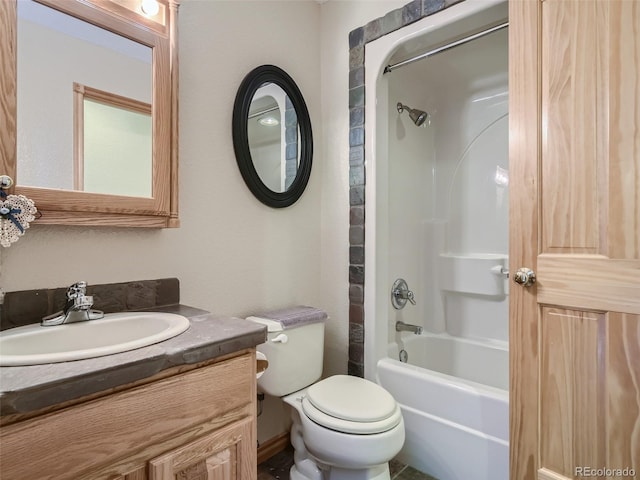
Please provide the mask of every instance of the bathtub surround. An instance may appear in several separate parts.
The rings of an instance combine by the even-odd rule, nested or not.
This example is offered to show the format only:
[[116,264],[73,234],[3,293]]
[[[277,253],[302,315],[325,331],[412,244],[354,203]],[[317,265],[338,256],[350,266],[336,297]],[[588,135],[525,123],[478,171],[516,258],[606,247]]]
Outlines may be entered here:
[[[509,13],[505,2],[469,1],[460,3],[367,44],[365,59],[365,105],[376,105],[365,112],[366,211],[365,334],[364,377],[376,380],[398,398],[408,425],[405,444],[398,458],[421,470],[442,479],[506,480],[508,476],[508,413],[507,286],[501,273],[507,266],[508,174],[507,83],[507,31],[496,32],[384,75],[385,67],[503,21]],[[398,310],[393,308],[390,293],[395,279],[405,278],[417,303]],[[418,128],[406,114],[398,113],[397,102],[431,113],[429,124]],[[398,322],[420,326],[424,333],[396,332],[394,325]],[[456,452],[467,451],[463,464]]]
[[348,370],[351,375],[364,376],[364,336],[365,332],[364,315],[364,274],[365,256],[364,252],[365,204],[365,187],[366,181],[365,160],[365,52],[366,44],[399,29],[438,12],[464,0],[415,0],[402,7],[391,11],[382,17],[377,18],[350,32],[349,37],[349,192],[350,217],[349,240],[349,353]]

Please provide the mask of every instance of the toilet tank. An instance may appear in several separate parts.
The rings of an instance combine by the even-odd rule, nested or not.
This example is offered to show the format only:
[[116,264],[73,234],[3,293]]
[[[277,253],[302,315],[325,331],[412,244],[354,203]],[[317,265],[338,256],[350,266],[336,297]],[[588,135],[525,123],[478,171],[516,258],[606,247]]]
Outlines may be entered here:
[[247,319],[267,326],[268,332],[267,342],[256,346],[257,350],[267,356],[268,366],[258,380],[258,389],[270,395],[280,397],[304,388],[314,383],[321,377],[323,365],[324,341],[324,322],[320,321],[296,326],[283,326],[281,322],[271,319],[260,317],[248,317]]

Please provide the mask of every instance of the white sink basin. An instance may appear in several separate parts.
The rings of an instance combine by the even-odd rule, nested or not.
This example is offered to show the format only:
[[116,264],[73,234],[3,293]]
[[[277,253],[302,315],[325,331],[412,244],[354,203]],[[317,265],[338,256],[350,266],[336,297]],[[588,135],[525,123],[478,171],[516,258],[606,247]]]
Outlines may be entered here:
[[0,366],[21,366],[53,363],[90,358],[118,353],[146,346],[163,341],[183,333],[189,326],[189,320],[181,315],[157,312],[124,312],[107,314],[101,319],[54,326],[29,325],[0,332]]

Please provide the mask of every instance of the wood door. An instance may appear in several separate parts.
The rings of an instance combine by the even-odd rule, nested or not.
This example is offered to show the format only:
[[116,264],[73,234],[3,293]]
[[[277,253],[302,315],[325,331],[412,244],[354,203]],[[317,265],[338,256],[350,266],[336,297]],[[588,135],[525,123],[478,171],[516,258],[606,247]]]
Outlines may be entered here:
[[255,438],[252,434],[253,423],[251,417],[233,423],[214,432],[206,435],[197,440],[154,459],[149,462],[149,480],[255,480],[257,467],[255,460]]
[[510,271],[526,266],[537,272],[537,282],[529,288],[512,284],[510,295],[510,479],[640,478],[640,0],[510,0],[510,251]]

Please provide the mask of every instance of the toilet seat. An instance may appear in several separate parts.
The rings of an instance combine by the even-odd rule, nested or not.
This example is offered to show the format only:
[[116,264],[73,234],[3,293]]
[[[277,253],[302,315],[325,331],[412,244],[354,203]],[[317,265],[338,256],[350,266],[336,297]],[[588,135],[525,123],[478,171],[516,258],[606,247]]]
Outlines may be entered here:
[[320,425],[339,432],[357,434],[372,434],[386,432],[399,424],[402,418],[400,409],[392,396],[380,386],[367,380],[357,377],[342,375],[336,375],[316,383],[307,389],[306,395],[302,401],[302,409],[306,416]]

